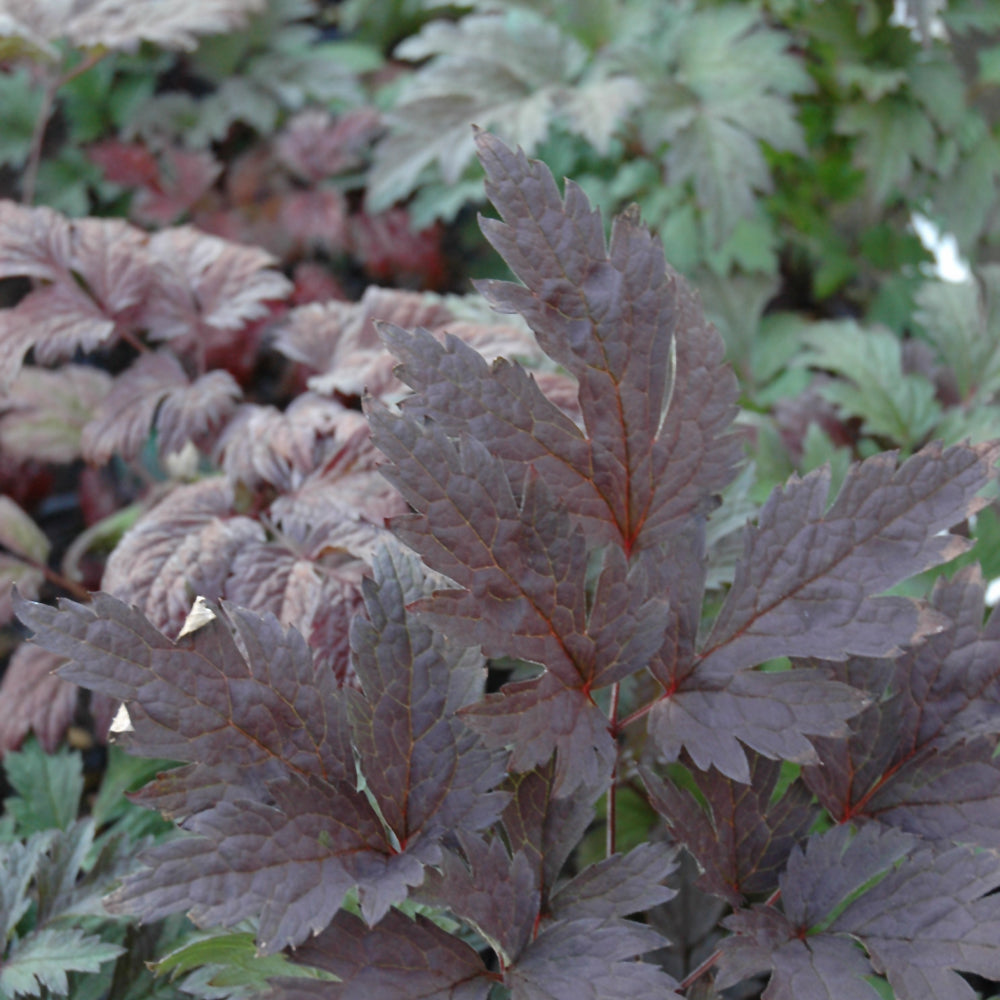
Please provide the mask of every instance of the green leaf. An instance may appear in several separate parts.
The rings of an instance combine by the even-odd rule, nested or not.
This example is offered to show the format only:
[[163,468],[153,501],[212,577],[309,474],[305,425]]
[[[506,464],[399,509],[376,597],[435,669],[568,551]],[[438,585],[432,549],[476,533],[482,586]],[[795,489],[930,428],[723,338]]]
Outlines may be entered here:
[[[545,139],[560,104],[567,100],[585,67],[588,55],[582,46],[554,24],[526,11],[503,14],[472,14],[457,22],[434,21],[397,48],[395,57],[414,61],[429,60],[404,83],[394,109],[387,115],[391,130],[377,148],[367,196],[369,210],[380,210],[412,193],[426,168],[434,164],[446,183],[455,183],[474,157],[473,125],[493,129],[530,153]],[[582,108],[577,104],[570,122],[580,129]],[[604,106],[598,99],[596,111]]]
[[18,833],[22,836],[53,828],[68,830],[76,818],[83,789],[82,761],[79,754],[65,749],[52,754],[45,753],[35,739],[30,739],[20,752],[9,752],[3,760],[8,781],[18,794],[5,800],[5,808],[14,817]]
[[31,934],[14,944],[0,969],[0,995],[11,998],[21,995],[44,997],[46,991],[62,996],[68,993],[67,971],[97,972],[102,964],[115,958],[125,950],[118,945],[106,943],[95,935],[89,935],[78,929],[64,930],[48,927]]
[[283,952],[260,957],[257,953],[254,932],[230,932],[201,936],[182,945],[153,964],[156,976],[170,975],[171,981],[204,966],[214,967],[209,984],[215,986],[247,986],[267,988],[269,978],[281,976],[323,980],[332,980],[333,976],[319,969],[291,963]]
[[918,310],[916,317],[924,332],[954,376],[962,399],[968,401],[980,393],[984,398],[1000,387],[1000,266],[992,265],[981,270],[982,286],[972,280],[961,283],[939,281],[927,282],[917,293]]
[[28,158],[34,128],[42,109],[45,89],[33,80],[27,68],[22,67],[12,72],[0,75],[0,106],[3,110],[0,132],[0,165],[6,165],[19,170]]
[[907,101],[891,97],[874,104],[855,104],[842,109],[838,115],[837,129],[840,133],[856,137],[856,161],[868,172],[868,182],[872,197],[879,204],[885,203],[893,193],[903,193],[911,180],[915,166],[933,167],[938,145],[933,127],[923,109]]
[[732,5],[689,12],[667,24],[663,38],[656,44],[646,43],[636,55],[636,73],[649,92],[639,122],[646,142],[652,149],[665,144],[665,164],[670,184],[691,183],[703,213],[708,242],[715,248],[729,236],[740,219],[753,214],[758,194],[771,189],[771,178],[760,143],[765,142],[775,149],[805,154],[805,142],[790,95],[811,91],[813,85],[799,57],[789,51],[791,36],[767,27],[752,8]]
[[108,763],[97,795],[91,807],[91,814],[96,824],[100,827],[134,813],[144,817],[156,816],[149,810],[131,805],[124,793],[137,790],[155,777],[158,773],[177,766],[176,762],[161,759],[134,757],[112,744],[108,749]]
[[862,329],[854,321],[816,323],[805,334],[804,339],[809,348],[802,357],[801,363],[834,372],[843,378],[820,386],[822,394],[847,414],[861,418],[868,435],[887,438],[907,448],[912,448],[924,439],[940,419],[941,409],[935,398],[935,386],[923,375],[903,373],[901,340],[883,328]]
[[31,901],[27,894],[28,886],[34,876],[40,860],[56,836],[56,830],[45,830],[33,834],[25,841],[0,845],[0,941],[5,942],[9,939],[15,927],[31,905]]

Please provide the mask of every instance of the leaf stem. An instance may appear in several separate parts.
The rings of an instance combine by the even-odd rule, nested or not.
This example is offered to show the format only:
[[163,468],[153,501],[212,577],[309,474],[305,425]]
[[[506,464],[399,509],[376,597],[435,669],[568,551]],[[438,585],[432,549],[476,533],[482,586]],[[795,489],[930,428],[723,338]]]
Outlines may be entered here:
[[21,553],[12,553],[18,560],[42,573],[50,582],[66,591],[79,601],[90,603],[93,595],[87,588],[42,562]]
[[56,96],[60,88],[97,64],[107,56],[108,50],[98,49],[93,51],[76,66],[58,75],[51,76],[45,86],[42,103],[37,117],[35,121],[29,148],[29,153],[22,180],[22,204],[29,206],[33,204],[44,139],[51,117]]
[[[610,857],[616,852],[617,797],[618,761],[617,752],[608,792],[606,824],[606,856]],[[619,705],[620,683],[612,684],[610,710],[609,714],[611,724],[610,728],[613,736],[617,733],[617,716]]]
[[[678,986],[678,991],[684,991],[692,985],[703,975],[716,964],[722,953],[721,949],[717,949],[696,968],[683,979]],[[770,906],[777,902],[781,895],[780,887],[774,891],[763,904],[766,906]]]

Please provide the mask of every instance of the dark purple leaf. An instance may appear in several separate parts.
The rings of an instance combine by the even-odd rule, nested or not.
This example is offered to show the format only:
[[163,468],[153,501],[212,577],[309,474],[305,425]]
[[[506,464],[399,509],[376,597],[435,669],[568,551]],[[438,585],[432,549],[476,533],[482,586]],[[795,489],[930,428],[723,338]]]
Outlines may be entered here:
[[485,1000],[496,977],[488,973],[479,956],[474,950],[424,917],[418,915],[413,921],[394,909],[373,929],[356,917],[342,910],[326,930],[297,949],[294,954],[295,961],[333,973],[341,982],[310,982],[299,979],[278,981],[271,996],[276,1000]]
[[871,994],[864,977],[884,973],[899,1000],[973,1000],[975,993],[954,969],[994,978],[1000,974],[1000,897],[990,894],[1000,883],[1000,864],[994,851],[976,852],[962,846],[941,852],[902,832],[872,824],[856,832],[844,824],[810,840],[804,851],[794,848],[781,883],[783,912],[766,905],[738,912],[724,922],[735,934],[724,941],[719,986],[730,985],[755,972],[772,970],[771,982],[763,995],[766,1000],[797,1000],[833,997],[865,998]]
[[713,769],[707,772],[690,770],[690,778],[702,801],[690,790],[655,776],[648,768],[641,772],[653,806],[662,814],[674,836],[688,848],[703,870],[696,885],[740,907],[746,895],[771,893],[778,885],[778,876],[793,846],[803,841],[819,814],[811,804],[811,795],[799,781],[792,784],[777,802],[771,802],[780,774],[781,764],[753,754],[749,783],[737,782]]
[[456,714],[460,709],[481,696],[486,674],[478,653],[455,646],[412,618],[405,608],[428,591],[417,558],[394,546],[383,546],[373,558],[377,581],[365,580],[363,587],[368,621],[358,617],[351,626],[351,645],[362,696],[350,696],[349,707],[353,741],[368,790],[378,803],[381,816],[403,847],[420,838],[439,838],[443,833],[483,830],[498,819],[507,797],[493,792],[506,775],[500,757],[486,750]]
[[817,739],[820,766],[806,768],[804,777],[825,808],[842,820],[865,815],[927,837],[1000,846],[995,812],[1000,794],[995,751],[1000,724],[1000,618],[995,612],[983,626],[985,584],[977,567],[960,570],[951,581],[939,580],[931,596],[931,605],[947,626],[893,662],[852,659],[834,669],[839,679],[872,691],[873,705],[852,721],[849,740]]

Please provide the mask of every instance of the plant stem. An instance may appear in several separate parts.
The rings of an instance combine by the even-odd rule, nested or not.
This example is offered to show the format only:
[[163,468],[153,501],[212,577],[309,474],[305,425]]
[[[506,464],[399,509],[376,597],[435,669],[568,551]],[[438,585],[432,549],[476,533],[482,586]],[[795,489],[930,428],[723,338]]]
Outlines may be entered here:
[[35,122],[22,182],[22,204],[29,206],[33,204],[37,179],[46,130],[50,120],[56,95],[60,88],[75,78],[93,67],[107,56],[107,50],[95,50],[76,66],[58,75],[51,76],[46,83],[44,91],[42,104]]
[[87,588],[61,573],[42,563],[19,554],[17,558],[43,573],[50,582],[65,590],[79,601],[90,603],[92,595]]
[[35,122],[29,149],[29,154],[22,181],[22,204],[29,206],[33,204],[37,179],[45,133],[51,116],[54,100],[61,81],[57,76],[48,80],[45,86],[41,108]]
[[[616,851],[617,792],[618,764],[617,754],[608,791],[606,825],[606,856],[611,857]],[[620,690],[619,683],[612,684],[610,709],[609,713],[613,738],[617,732],[617,716],[619,704]]]
[[[718,949],[707,958],[695,969],[685,977],[678,986],[678,991],[684,991],[715,965],[722,953],[721,949]],[[781,893],[781,889],[776,889],[768,898],[763,905],[768,906],[773,905],[780,897]]]

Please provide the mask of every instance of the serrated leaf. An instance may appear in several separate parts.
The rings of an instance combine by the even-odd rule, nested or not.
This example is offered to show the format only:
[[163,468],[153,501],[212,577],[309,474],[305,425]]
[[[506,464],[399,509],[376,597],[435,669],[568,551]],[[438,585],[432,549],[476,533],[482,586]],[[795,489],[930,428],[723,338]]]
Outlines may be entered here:
[[48,927],[37,930],[14,944],[5,958],[0,973],[0,990],[8,996],[46,996],[46,990],[60,996],[66,996],[69,989],[68,972],[97,972],[103,964],[119,956],[124,950],[120,945],[104,942],[97,936],[78,929],[60,929]]
[[25,351],[32,346],[36,363],[46,364],[71,357],[77,349],[91,350],[112,340],[134,319],[135,311],[144,300],[154,279],[145,247],[146,234],[118,219],[86,219],[71,221],[47,208],[27,208],[5,201],[0,203],[0,276],[26,275],[48,283],[32,290],[12,308],[0,312],[0,349],[8,363],[5,367],[7,382],[16,376]]
[[[740,220],[753,214],[759,194],[770,190],[771,180],[761,148],[762,140],[777,149],[804,152],[804,141],[790,96],[813,89],[800,57],[790,51],[790,37],[766,25],[755,11],[733,5],[693,10],[667,24],[656,57],[643,50],[636,51],[637,74],[649,91],[640,120],[647,142],[654,148],[666,143],[664,161],[671,184],[691,183],[705,218],[705,227],[712,247],[722,244]],[[669,71],[664,73],[664,50]]]
[[81,365],[67,364],[54,371],[33,367],[23,369],[0,403],[0,446],[9,455],[60,463],[72,462],[81,456],[81,435],[83,428],[93,417],[99,405],[110,390],[111,377],[100,369]]
[[151,432],[155,429],[159,454],[166,456],[181,451],[189,441],[206,447],[232,414],[242,393],[234,378],[225,370],[210,371],[191,381],[174,355],[160,351],[141,355],[127,370],[116,377],[113,386],[92,420],[83,428],[82,449],[86,460],[99,464],[105,463],[115,454],[132,461],[140,454]]
[[235,556],[244,546],[264,539],[264,530],[259,523],[247,517],[234,514],[234,489],[222,478],[209,478],[196,483],[177,487],[148,512],[125,534],[108,559],[102,581],[103,587],[125,601],[138,606],[157,627],[176,633],[182,626],[196,594],[215,600],[221,596]]
[[[976,853],[961,847],[939,852],[898,831],[871,824],[856,833],[846,824],[811,839],[804,852],[794,850],[782,881],[783,912],[764,905],[736,913],[724,922],[735,934],[724,941],[719,986],[731,985],[752,972],[772,970],[771,982],[763,995],[768,1000],[800,1000],[804,996],[834,996],[865,1000],[873,994],[865,978],[874,972],[886,975],[899,1000],[973,1000],[974,991],[953,969],[994,976],[1000,968],[1000,949],[997,945],[1000,905],[990,891],[1000,883],[1000,867],[994,852]],[[859,941],[868,954],[858,950]]]
[[980,392],[985,399],[1000,379],[1000,309],[1000,268],[988,266],[981,270],[981,284],[971,280],[961,283],[937,281],[925,283],[916,294],[918,310],[916,318],[954,377],[962,400],[973,400]]
[[924,109],[910,101],[890,96],[875,103],[858,103],[842,107],[838,113],[837,132],[856,137],[856,156],[858,164],[865,170],[873,199],[881,205],[897,191],[903,191],[911,180],[915,167],[933,168],[937,145],[934,129]]
[[[77,705],[77,687],[56,676],[55,670],[64,660],[30,643],[24,643],[15,650],[6,667],[0,689],[0,748],[5,753],[17,749],[30,731],[34,732],[46,753],[53,753],[72,719]],[[23,581],[19,581],[19,588],[25,596],[34,597],[23,586]]]
[[543,930],[507,971],[506,982],[510,989],[512,1000],[535,1000],[540,997],[553,1000],[676,1000],[675,981],[654,965],[632,960],[636,956],[663,946],[664,939],[650,928],[633,922],[614,919],[582,918],[558,922]]
[[363,697],[348,697],[353,743],[359,756],[359,768],[386,824],[404,847],[421,838],[485,829],[498,818],[506,797],[492,792],[505,776],[500,758],[486,751],[456,717],[457,711],[481,695],[486,676],[478,656],[452,644],[414,620],[405,609],[428,591],[417,559],[387,544],[376,551],[373,562],[377,582],[364,581],[363,590],[368,619],[355,618],[351,626],[351,647]]
[[506,965],[517,959],[531,939],[539,911],[539,887],[528,857],[520,851],[511,856],[499,837],[487,842],[477,837],[460,836],[461,857],[456,853],[446,852],[437,871],[429,871],[420,892],[420,899],[435,905],[447,907],[451,912],[472,924],[502,956]]
[[56,830],[48,829],[33,833],[24,840],[0,844],[0,940],[6,945],[19,922],[31,905],[32,900],[28,893],[29,886],[44,855],[57,835]]
[[474,156],[472,125],[490,126],[531,153],[546,137],[563,95],[584,69],[585,53],[582,46],[552,22],[527,11],[468,15],[457,22],[433,21],[397,48],[398,57],[429,61],[410,78],[388,119],[392,130],[376,148],[374,167],[369,178],[368,209],[382,209],[412,193],[423,169],[435,163],[446,183],[456,183]]
[[593,795],[578,794],[574,796],[557,797],[558,788],[555,783],[555,767],[553,762],[543,767],[510,775],[506,785],[512,796],[503,813],[503,825],[513,854],[523,853],[530,861],[535,871],[543,909],[548,907],[548,899],[563,865],[593,819],[594,814]]
[[[614,222],[610,244],[605,248],[603,225],[578,187],[568,182],[563,200],[548,169],[510,151],[487,135],[479,136],[480,152],[487,175],[487,191],[504,221],[482,220],[483,232],[527,287],[497,282],[485,282],[480,288],[497,310],[522,313],[547,354],[580,379],[580,406],[591,443],[591,468],[581,470],[604,501],[626,551],[656,544],[666,522],[691,509],[708,507],[708,493],[726,485],[735,474],[738,457],[734,439],[725,434],[734,415],[735,382],[722,364],[723,347],[718,335],[705,326],[689,288],[665,264],[661,247],[635,218],[622,215]],[[691,434],[702,437],[704,450],[689,448],[697,464],[682,484],[667,469],[679,450],[679,438]]]
[[821,766],[806,768],[803,778],[827,810],[840,818],[870,817],[928,838],[1000,847],[993,815],[997,806],[996,707],[1000,692],[1000,671],[997,666],[1000,643],[1000,618],[994,615],[982,626],[984,583],[977,567],[960,570],[951,581],[939,580],[932,594],[931,605],[947,622],[946,628],[894,661],[851,660],[834,669],[841,680],[870,689],[874,704],[852,722],[849,740],[843,741],[816,740]]
[[774,804],[771,800],[781,771],[778,763],[753,754],[749,783],[738,783],[716,771],[690,771],[694,788],[705,801],[704,807],[690,790],[660,779],[645,767],[641,773],[653,806],[661,813],[674,836],[690,850],[702,871],[696,885],[739,907],[747,895],[771,893],[777,886],[778,874],[792,847],[804,839],[819,813],[810,804],[810,794],[802,783],[796,783]]
[[26,836],[37,831],[52,829],[68,830],[77,816],[84,785],[81,759],[79,754],[64,750],[58,753],[46,753],[37,742],[30,742],[23,751],[4,754],[4,765],[7,781],[18,794],[5,801],[5,810],[14,817],[19,835]]
[[283,299],[291,289],[291,284],[283,275],[269,267],[273,262],[271,256],[258,248],[244,246],[201,233],[190,227],[177,227],[161,231],[149,240],[149,254],[158,269],[158,279],[143,315],[152,339],[180,341],[179,347],[197,340],[204,327],[219,331],[238,330],[250,321],[267,315],[266,301]]
[[983,505],[976,497],[996,459],[997,449],[991,445],[947,448],[932,444],[898,466],[892,453],[881,454],[851,468],[833,504],[826,509],[830,473],[821,469],[774,492],[762,509],[756,526],[747,530],[744,553],[734,584],[702,650],[702,669],[719,679],[734,669],[780,656],[814,655],[839,660],[849,654],[888,655],[918,636],[939,630],[939,621],[903,599],[873,596],[904,578],[954,557],[967,547],[964,541],[946,531]]
[[551,897],[552,914],[561,920],[572,920],[589,917],[624,917],[647,910],[673,898],[677,891],[661,883],[677,869],[677,848],[663,843],[649,842],[640,845],[627,854],[615,854],[583,869]]
[[64,38],[80,49],[96,47],[134,51],[143,40],[165,48],[189,49],[194,47],[197,35],[228,31],[242,24],[250,14],[262,8],[261,0],[177,0],[140,11],[113,0],[85,0],[66,10],[57,5],[40,5],[22,0],[4,0],[0,7],[4,33],[47,44]]
[[847,416],[861,418],[867,434],[892,440],[909,449],[924,441],[942,416],[934,384],[922,374],[905,372],[903,364],[901,339],[883,328],[862,329],[852,321],[818,323],[806,331],[807,350],[801,357],[801,363],[838,373],[843,379],[822,383],[817,391]]
[[333,973],[340,982],[317,984],[284,981],[274,984],[273,1000],[355,1000],[363,997],[369,1000],[486,1000],[493,980],[476,951],[423,916],[411,919],[392,909],[376,927],[370,929],[357,917],[342,911],[325,931],[296,950],[295,960]]
[[[344,780],[353,775],[353,764],[344,755],[346,733],[336,683],[330,676],[314,674],[302,636],[281,628],[273,617],[262,619],[240,609],[219,613],[208,623],[174,642],[162,634],[137,610],[106,594],[98,594],[88,607],[65,600],[59,609],[22,602],[21,614],[35,632],[35,641],[68,660],[60,675],[127,702],[132,723],[126,741],[131,752],[146,756],[207,763],[216,758],[250,769],[277,758],[296,773]],[[295,733],[290,740],[280,722]],[[241,698],[233,700],[229,693],[240,690]]]

